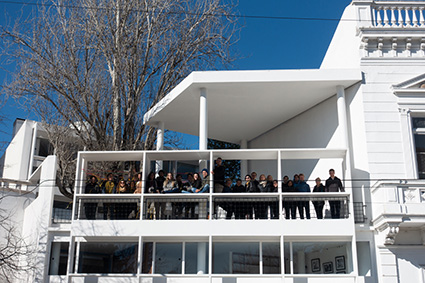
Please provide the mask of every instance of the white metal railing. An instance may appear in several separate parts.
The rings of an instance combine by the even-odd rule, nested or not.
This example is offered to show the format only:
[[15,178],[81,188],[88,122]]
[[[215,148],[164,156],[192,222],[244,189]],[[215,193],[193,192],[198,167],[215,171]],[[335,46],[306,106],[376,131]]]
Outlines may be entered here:
[[[334,218],[358,218],[358,212],[349,210],[350,194],[343,192],[336,193],[203,193],[197,194],[193,193],[157,194],[77,194],[73,214],[74,220],[163,220],[186,219],[212,220],[217,219],[268,219],[321,218],[327,219]],[[338,204],[338,217],[334,217],[331,213],[336,203]],[[317,204],[321,207],[322,215],[317,214]]]
[[425,2],[379,2],[372,6],[372,16],[373,26],[380,27],[403,28],[421,28],[425,27],[425,16],[424,18]]

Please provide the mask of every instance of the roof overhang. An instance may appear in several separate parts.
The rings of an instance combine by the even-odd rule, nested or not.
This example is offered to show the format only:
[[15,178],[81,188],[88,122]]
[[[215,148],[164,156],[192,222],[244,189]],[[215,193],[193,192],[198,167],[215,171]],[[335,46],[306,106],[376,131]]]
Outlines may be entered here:
[[280,70],[258,71],[219,71],[193,72],[144,115],[144,124],[154,126],[163,121],[165,129],[198,136],[199,129],[200,97],[200,89],[205,88],[207,92],[208,114],[208,138],[237,143],[243,140],[249,141],[269,130],[307,110],[319,103],[335,95],[337,86],[349,87],[363,79],[360,69],[316,69],[314,70]]

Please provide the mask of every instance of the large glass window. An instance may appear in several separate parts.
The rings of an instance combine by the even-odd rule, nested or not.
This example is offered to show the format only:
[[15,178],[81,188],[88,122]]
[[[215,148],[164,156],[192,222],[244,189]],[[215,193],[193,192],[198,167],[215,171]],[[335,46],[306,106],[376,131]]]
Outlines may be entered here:
[[213,243],[213,273],[218,274],[259,274],[259,242],[252,242],[242,243],[238,242],[236,243]]
[[351,262],[351,244],[347,242],[292,242],[293,260],[293,270],[294,274],[320,274],[351,273],[352,269]]
[[128,273],[133,274],[137,273],[138,243],[103,243],[81,242],[80,247],[78,273]]
[[419,179],[425,179],[425,118],[412,118],[412,123],[415,145],[417,164],[418,175]]

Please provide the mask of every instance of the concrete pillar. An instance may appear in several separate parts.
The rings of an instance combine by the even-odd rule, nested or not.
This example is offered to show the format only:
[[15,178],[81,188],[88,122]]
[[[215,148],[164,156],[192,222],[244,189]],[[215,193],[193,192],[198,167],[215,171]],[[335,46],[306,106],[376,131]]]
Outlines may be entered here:
[[305,255],[304,251],[298,251],[297,254],[297,260],[298,274],[304,274],[306,273],[305,264]]
[[346,165],[345,179],[351,179],[351,153],[349,140],[348,125],[345,95],[345,91],[344,86],[337,86],[337,107],[339,127],[342,135],[343,145],[347,150],[346,159],[345,161]]
[[207,96],[207,92],[205,88],[201,88],[200,91],[200,107],[199,128],[199,150],[207,150],[208,134],[208,115]]
[[205,242],[200,242],[198,243],[197,256],[197,274],[205,274],[206,272],[206,267],[207,243]]
[[[248,160],[241,160],[241,169],[240,176],[243,181],[246,174],[248,174]],[[241,140],[240,145],[241,149],[246,149],[248,148],[247,144],[247,140],[243,139],[245,140]]]
[[[163,150],[164,142],[164,122],[158,122],[157,133],[157,140],[156,149],[157,151],[162,150]],[[161,171],[159,170],[163,169],[163,162],[162,160],[158,160],[156,161],[155,172]]]
[[[205,88],[201,88],[200,91],[200,106],[199,127],[199,150],[207,150],[208,148],[208,113],[207,96],[207,92]],[[199,163],[199,171],[207,167],[207,163],[206,160],[200,160]]]

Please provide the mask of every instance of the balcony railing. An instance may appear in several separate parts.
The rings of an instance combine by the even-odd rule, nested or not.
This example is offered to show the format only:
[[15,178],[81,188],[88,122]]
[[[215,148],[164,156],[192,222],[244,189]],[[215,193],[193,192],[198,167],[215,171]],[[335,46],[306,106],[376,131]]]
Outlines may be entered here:
[[[224,219],[231,220],[254,219],[314,219],[349,218],[351,213],[349,207],[349,193],[229,193],[181,194],[122,194],[118,195],[110,194],[77,194],[74,216],[74,220],[164,220],[193,219]],[[355,205],[354,214],[356,222],[364,222],[363,205]]]
[[379,2],[379,4],[374,5],[372,9],[373,22],[373,26],[379,27],[402,28],[421,28],[425,27],[425,21],[424,14],[425,2],[410,2],[400,3],[388,2]]

